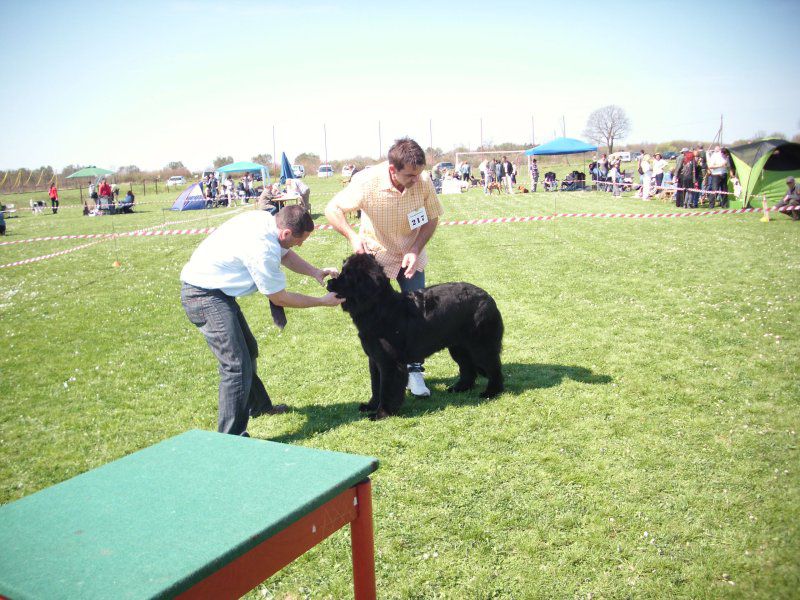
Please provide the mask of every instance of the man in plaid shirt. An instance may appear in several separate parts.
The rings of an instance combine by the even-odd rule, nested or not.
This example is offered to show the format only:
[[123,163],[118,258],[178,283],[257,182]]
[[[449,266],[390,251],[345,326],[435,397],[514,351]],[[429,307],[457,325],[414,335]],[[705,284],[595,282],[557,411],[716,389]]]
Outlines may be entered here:
[[[388,277],[397,280],[402,291],[408,293],[425,287],[424,269],[428,260],[425,247],[433,234],[444,211],[437,197],[429,172],[425,171],[425,154],[420,145],[407,137],[396,141],[389,151],[387,161],[360,172],[353,176],[349,185],[332,199],[324,211],[330,224],[349,241],[355,254],[368,252],[374,255]],[[424,381],[422,363],[408,365],[409,376],[408,387],[415,396],[429,396],[430,392]],[[345,213],[358,211],[362,212],[359,232],[355,231],[348,222]]]

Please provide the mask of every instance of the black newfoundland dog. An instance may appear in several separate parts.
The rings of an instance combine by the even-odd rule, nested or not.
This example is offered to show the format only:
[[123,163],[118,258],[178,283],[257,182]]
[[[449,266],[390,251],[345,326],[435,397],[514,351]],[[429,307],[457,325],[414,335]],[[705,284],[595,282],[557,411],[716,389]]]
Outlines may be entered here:
[[328,282],[328,290],[345,299],[342,309],[350,314],[357,328],[362,346],[369,359],[372,393],[370,402],[360,405],[360,411],[370,413],[371,419],[380,419],[398,413],[404,399],[407,379],[406,364],[420,361],[446,347],[459,367],[459,379],[447,390],[453,392],[467,391],[473,387],[478,373],[488,378],[488,385],[480,397],[491,398],[503,391],[500,355],[503,333],[502,318],[493,298],[484,290],[468,283],[449,283],[436,285],[408,294],[396,293],[381,267],[371,254],[351,255],[345,262],[340,275]]

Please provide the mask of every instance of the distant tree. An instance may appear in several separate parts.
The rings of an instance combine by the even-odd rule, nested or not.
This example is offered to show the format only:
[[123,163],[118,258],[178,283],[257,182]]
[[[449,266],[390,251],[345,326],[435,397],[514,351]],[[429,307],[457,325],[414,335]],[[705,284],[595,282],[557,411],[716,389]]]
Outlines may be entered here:
[[165,168],[165,170],[172,170],[187,169],[181,161],[171,161],[173,162],[169,162]]
[[794,143],[800,143],[800,133],[798,133],[793,136],[791,140]]
[[302,165],[304,168],[307,174],[315,173],[321,164],[321,160],[319,156],[313,153],[307,152],[303,152],[295,157],[294,164]]
[[773,132],[767,136],[765,136],[769,138],[786,139],[787,136],[782,132],[781,132],[775,131],[777,132]]
[[616,105],[608,105],[593,111],[588,118],[586,128],[582,134],[598,144],[603,144],[608,147],[609,153],[613,153],[614,142],[627,136],[630,131],[631,125],[624,109]]
[[429,147],[425,149],[426,155],[430,157],[432,161],[436,161],[444,155],[444,151],[440,148],[435,148]]
[[235,162],[231,156],[218,156],[214,159],[213,164],[214,168],[217,169],[223,166]]
[[123,175],[132,174],[141,172],[140,168],[135,165],[128,165],[126,166],[122,166],[118,168],[117,173]]
[[268,166],[272,165],[273,162],[273,158],[271,154],[261,153],[251,158],[252,162],[263,165]]
[[75,165],[71,164],[64,167],[61,172],[61,177],[66,177],[84,168],[82,165]]

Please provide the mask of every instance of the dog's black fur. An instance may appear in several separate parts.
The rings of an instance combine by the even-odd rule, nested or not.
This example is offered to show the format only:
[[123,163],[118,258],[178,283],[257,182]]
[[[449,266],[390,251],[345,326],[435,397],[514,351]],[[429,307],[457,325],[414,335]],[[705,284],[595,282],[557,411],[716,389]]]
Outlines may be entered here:
[[382,268],[371,254],[356,254],[345,260],[340,276],[328,282],[328,290],[345,299],[342,309],[350,314],[357,328],[362,346],[369,359],[372,393],[370,401],[360,406],[361,411],[370,413],[370,418],[379,419],[398,413],[404,399],[407,376],[406,364],[420,361],[446,347],[459,367],[459,378],[448,390],[456,393],[473,388],[478,373],[488,378],[488,385],[480,397],[491,398],[503,391],[503,380],[500,358],[503,330],[502,318],[493,298],[485,291],[469,283],[449,283],[432,286],[409,294],[398,293],[392,287]]

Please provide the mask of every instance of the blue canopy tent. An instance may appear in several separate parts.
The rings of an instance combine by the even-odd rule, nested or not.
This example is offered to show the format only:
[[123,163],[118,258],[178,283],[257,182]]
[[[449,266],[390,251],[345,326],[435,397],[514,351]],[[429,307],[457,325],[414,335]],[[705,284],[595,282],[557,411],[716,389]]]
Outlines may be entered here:
[[555,155],[559,155],[581,153],[596,151],[598,147],[573,138],[560,137],[555,139],[550,142],[535,147],[525,151],[526,156]]
[[[529,156],[529,164],[531,156],[549,156],[556,155],[581,154],[588,152],[592,152],[597,150],[597,146],[573,138],[561,137],[544,144],[535,147],[525,151],[525,155]],[[579,183],[576,188],[567,188],[570,189],[585,189],[583,185]],[[585,159],[584,161],[584,170],[585,168]]]
[[262,175],[262,179],[265,183],[269,181],[269,177],[268,168],[265,166],[260,164],[247,161],[239,161],[223,166],[216,170],[220,173],[255,173],[260,172]]
[[206,202],[201,184],[197,183],[193,183],[181,192],[171,208],[171,210],[177,211],[192,210],[198,210],[206,208]]
[[287,179],[294,179],[294,174],[292,168],[284,151],[281,159],[281,165],[280,182],[283,186]]

